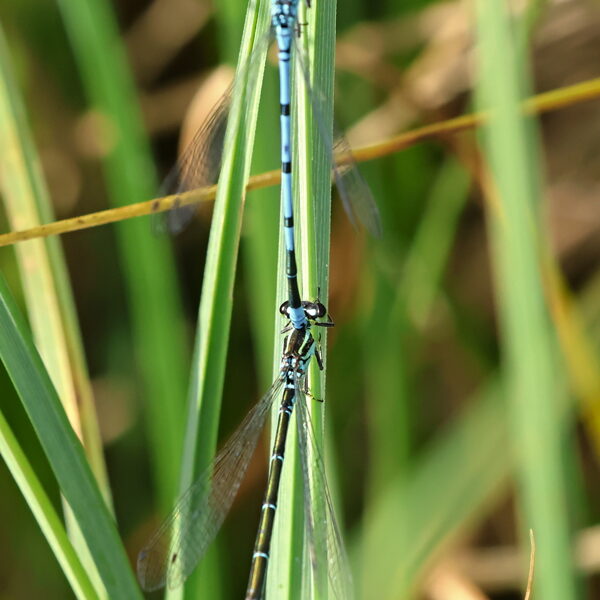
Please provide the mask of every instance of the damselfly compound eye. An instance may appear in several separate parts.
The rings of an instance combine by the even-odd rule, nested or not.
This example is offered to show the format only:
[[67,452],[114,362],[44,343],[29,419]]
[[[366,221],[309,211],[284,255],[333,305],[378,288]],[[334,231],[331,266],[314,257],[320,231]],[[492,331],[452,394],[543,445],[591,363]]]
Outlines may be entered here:
[[308,319],[315,320],[325,316],[327,312],[323,304],[319,302],[312,302],[304,301],[302,304],[305,313]]
[[327,313],[327,311],[325,307],[322,303],[318,302],[317,301],[314,305],[316,314],[315,318],[319,318],[324,317]]

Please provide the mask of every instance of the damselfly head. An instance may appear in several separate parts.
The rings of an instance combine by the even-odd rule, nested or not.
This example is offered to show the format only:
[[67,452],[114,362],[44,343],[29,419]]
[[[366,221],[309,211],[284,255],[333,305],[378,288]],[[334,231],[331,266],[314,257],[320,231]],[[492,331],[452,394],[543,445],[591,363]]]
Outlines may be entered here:
[[[318,301],[313,302],[309,301],[302,301],[301,305],[307,319],[313,321],[326,316],[327,314],[327,310],[323,304]],[[284,301],[279,308],[279,312],[286,317],[290,319],[290,308],[289,301]]]

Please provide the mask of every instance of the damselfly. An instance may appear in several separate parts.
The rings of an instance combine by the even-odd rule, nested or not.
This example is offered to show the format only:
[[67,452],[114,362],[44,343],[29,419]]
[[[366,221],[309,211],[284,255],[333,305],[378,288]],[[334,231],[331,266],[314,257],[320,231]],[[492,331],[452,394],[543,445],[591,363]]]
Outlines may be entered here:
[[[268,391],[250,411],[240,426],[221,450],[208,470],[182,495],[172,512],[139,555],[137,567],[138,577],[143,588],[149,591],[163,587],[176,588],[186,579],[198,563],[215,537],[236,495],[273,402],[282,392],[282,396],[267,485],[246,596],[247,600],[261,599],[265,580],[287,435],[293,408],[297,407],[298,444],[302,465],[305,501],[305,520],[310,562],[315,582],[324,582],[334,598],[346,600],[351,597],[351,582],[345,554],[326,481],[324,466],[315,439],[306,402],[306,370],[313,355],[322,370],[323,364],[311,326],[333,326],[332,321],[318,321],[328,315],[321,302],[306,302],[302,303],[308,325],[301,328],[288,327],[288,334],[284,341],[279,375]],[[312,510],[313,506],[323,507],[322,518],[316,523]],[[281,313],[289,317],[289,304],[285,301],[280,308]],[[327,555],[324,562],[315,558]]]

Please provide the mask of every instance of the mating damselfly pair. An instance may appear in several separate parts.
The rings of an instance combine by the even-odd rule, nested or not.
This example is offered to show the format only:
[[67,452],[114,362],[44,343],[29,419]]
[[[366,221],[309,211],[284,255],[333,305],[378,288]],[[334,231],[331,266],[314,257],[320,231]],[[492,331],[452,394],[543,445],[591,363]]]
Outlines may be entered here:
[[[296,407],[297,436],[304,484],[306,547],[313,584],[324,593],[342,599],[351,598],[351,579],[326,480],[324,466],[312,428],[307,403],[307,368],[313,355],[322,371],[318,336],[312,335],[315,327],[333,325],[320,301],[302,301],[298,285],[292,194],[291,60],[293,56],[310,97],[316,132],[328,149],[333,164],[334,154],[340,153],[343,163],[332,170],[341,196],[352,220],[362,222],[375,234],[379,233],[379,216],[368,188],[356,169],[344,137],[333,137],[328,131],[319,106],[323,97],[311,83],[305,59],[295,42],[301,33],[298,17],[298,0],[272,0],[270,30],[257,38],[254,50],[239,68],[235,81],[196,136],[171,177],[171,191],[177,194],[215,182],[219,172],[229,109],[237,94],[244,93],[257,83],[261,65],[257,57],[264,55],[273,33],[276,39],[279,55],[282,182],[282,207],[288,288],[288,300],[281,305],[280,311],[288,320],[278,376],[268,391],[253,408],[210,466],[181,497],[170,515],[141,552],[138,559],[138,576],[143,587],[149,591],[166,585],[172,588],[181,584],[196,566],[216,535],[235,497],[273,402],[282,394],[267,486],[246,595],[248,599],[261,598],[263,594],[287,437],[292,411]],[[182,207],[169,215],[171,228],[181,229],[194,209]]]

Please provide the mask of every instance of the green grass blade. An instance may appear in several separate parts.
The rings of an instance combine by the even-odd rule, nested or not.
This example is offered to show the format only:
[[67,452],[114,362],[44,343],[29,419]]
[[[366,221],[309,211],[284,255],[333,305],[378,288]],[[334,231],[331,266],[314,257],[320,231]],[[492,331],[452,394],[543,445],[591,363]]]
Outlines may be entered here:
[[[245,186],[249,173],[266,50],[264,46],[262,57],[252,54],[256,43],[264,41],[269,16],[269,2],[251,3],[248,9],[240,51],[237,83],[229,117],[223,155],[223,161],[214,209],[205,267],[188,404],[187,423],[180,486],[182,492],[192,483],[195,474],[206,468],[215,454],[231,319],[233,293],[245,194]],[[245,68],[250,55],[258,66],[258,70]],[[169,592],[169,598],[178,597],[178,592]],[[246,87],[246,83],[251,76],[253,85]]]
[[[292,149],[293,163],[296,235],[299,281],[302,299],[316,299],[320,287],[321,300],[327,305],[328,273],[331,206],[331,148],[326,146],[321,134],[321,128],[328,130],[330,137],[333,127],[333,96],[336,2],[313,2],[310,9],[300,14],[299,21],[309,23],[303,30],[298,45],[305,67],[310,72],[311,86],[321,97],[329,99],[329,103],[320,105],[324,111],[318,123],[313,113],[313,105],[302,73],[296,68],[293,144]],[[291,427],[286,446],[286,458],[282,476],[279,501],[267,580],[266,594],[280,598],[297,598],[303,585],[310,582],[311,590],[303,589],[302,594],[309,597],[318,592],[319,583],[306,576],[311,567],[304,551],[304,490],[295,427]],[[323,457],[323,409],[325,404],[312,401],[307,397],[315,433]],[[315,361],[311,361],[309,372],[310,391],[317,398],[325,398],[325,373],[320,373]],[[280,234],[280,246],[278,276],[278,298],[287,298],[283,238]],[[278,368],[281,356],[281,320],[277,317],[275,326],[274,373]],[[315,522],[323,522],[326,506],[312,506]],[[316,496],[325,498],[324,492],[318,489],[319,481],[316,477],[312,485]],[[326,333],[320,330],[322,345],[326,349]],[[323,555],[316,559],[327,565],[327,557]]]
[[428,205],[409,251],[398,295],[405,297],[406,309],[412,321],[418,326],[422,327],[430,316],[455,236],[458,221],[468,197],[470,179],[463,167],[451,158],[442,166],[431,191]]
[[[416,333],[410,326],[405,310],[405,297],[400,294],[397,286],[391,286],[386,274],[376,271],[372,274],[373,282],[373,304],[370,317],[366,323],[360,323],[361,340],[359,344],[367,384],[366,397],[374,400],[368,403],[369,454],[372,458],[367,489],[368,498],[376,498],[381,490],[389,484],[389,479],[410,466],[410,449],[414,443],[415,426],[411,400],[416,391],[415,378],[411,371],[410,352],[414,352]],[[378,249],[380,255],[384,253],[383,249]]]
[[43,534],[55,555],[76,597],[80,599],[91,600],[99,598],[77,554],[67,536],[63,525],[52,504],[3,415],[0,412],[0,452],[29,506],[41,529]]
[[[419,334],[429,322],[439,294],[444,272],[455,236],[458,219],[468,196],[469,176],[455,160],[449,160],[440,170],[432,187],[424,213],[406,256],[406,260],[399,283],[394,285],[386,269],[370,269],[370,277],[374,280],[373,305],[370,319],[362,324],[365,372],[368,383],[367,397],[377,400],[368,403],[369,421],[371,431],[369,451],[373,465],[370,470],[369,494],[373,497],[389,482],[390,478],[410,467],[411,449],[415,443],[415,433],[418,428],[416,412],[411,399],[418,395],[417,379],[411,357],[418,353]],[[370,260],[369,265],[392,265],[398,250],[383,242],[376,248],[377,258]]]
[[[37,345],[56,386],[74,429],[79,431],[94,472],[109,505],[111,500],[90,384],[86,369],[71,289],[68,283],[64,258],[60,245],[55,238],[44,242],[36,241],[18,245],[16,251],[30,319],[34,328]],[[4,32],[0,29],[0,167],[3,195],[7,215],[14,229],[33,226],[53,218],[48,192],[43,179],[22,103],[11,69]]]
[[[245,287],[249,307],[275,307],[276,286],[277,254],[279,235],[279,187],[273,186],[251,192],[245,205],[241,252],[246,281],[251,283]],[[244,13],[240,9],[240,0],[224,0],[215,15],[221,33],[220,48],[228,61],[236,61],[242,34]],[[259,369],[259,390],[266,390],[272,382],[272,363],[273,323],[266,319],[250,319],[250,326],[257,355],[257,365]],[[277,70],[271,66],[266,68],[263,79],[257,131],[271,131],[274,122],[272,117],[279,112]],[[252,164],[253,173],[266,172],[276,167],[280,153],[277,135],[258,135],[254,142]]]
[[[180,459],[183,426],[182,409],[186,383],[186,346],[177,283],[167,239],[153,236],[147,218],[119,224],[117,231],[126,278],[130,311],[133,322],[135,352],[142,376],[146,401],[148,430],[160,504],[165,510],[171,503],[177,487],[177,469]],[[59,4],[90,101],[109,121],[118,133],[115,145],[105,158],[105,169],[110,200],[114,207],[149,199],[156,195],[157,186],[151,153],[142,122],[135,91],[111,7],[103,0],[61,0]]]
[[76,519],[110,599],[128,599],[141,598],[139,591],[114,523],[88,465],[80,443],[69,423],[67,417],[23,319],[18,310],[4,279],[0,278],[0,356],[35,430],[57,480],[58,484]]
[[[272,307],[274,314],[282,300],[277,295],[277,271],[280,224],[279,203],[279,186],[251,192],[248,203],[245,208],[243,245],[242,250],[247,281],[252,283],[247,288],[249,307]],[[273,350],[274,328],[280,325],[268,319],[263,320],[253,318],[250,324],[258,357],[260,390],[266,390],[273,380]],[[277,100],[278,78],[275,69],[266,69],[265,74],[258,126],[258,131],[273,129],[274,115],[278,115],[279,107]],[[275,165],[280,152],[277,136],[263,136],[257,136],[254,147],[253,170],[260,172],[269,170]]]
[[[111,499],[91,387],[85,364],[71,290],[68,281],[64,259],[58,239],[34,240],[16,246],[16,253],[29,316],[37,346],[60,397],[72,427],[81,439],[93,470],[110,508]],[[53,218],[49,195],[43,178],[22,103],[11,68],[4,33],[0,30],[0,144],[0,171],[6,212],[13,229],[31,227]],[[72,541],[98,588],[102,587],[89,554],[73,521],[70,511],[65,506],[65,517]]]
[[541,598],[565,600],[576,597],[571,558],[567,505],[567,479],[563,470],[563,427],[556,408],[562,391],[556,385],[556,364],[552,352],[554,343],[544,298],[540,268],[541,260],[540,247],[547,246],[541,231],[540,209],[539,164],[535,150],[536,142],[532,124],[524,120],[519,107],[524,96],[522,67],[517,60],[515,37],[505,3],[498,0],[478,0],[477,5],[480,80],[478,94],[480,108],[490,111],[491,117],[484,130],[484,147],[498,192],[499,210],[491,211],[490,228],[496,276],[496,294],[499,307],[505,370],[507,403],[510,417],[511,441],[518,458],[519,500],[523,510],[523,527],[533,529],[537,545],[535,589]]
[[[279,188],[252,191],[250,201],[245,207],[243,248],[243,252],[246,280],[253,283],[247,289],[249,307],[272,307],[275,314],[281,300],[276,295],[277,290],[276,280],[278,257],[277,252],[280,226],[279,215]],[[269,319],[261,320],[253,319],[251,325],[254,343],[257,349],[260,389],[265,391],[273,380],[273,351],[274,327],[280,325]],[[273,166],[273,156],[278,156],[278,148],[273,149],[272,139],[262,136],[256,142],[254,153],[254,164],[264,165],[264,169],[258,168],[259,172]],[[261,112],[264,116],[264,127],[272,127],[273,115],[277,115],[278,109],[275,93],[269,94],[265,88],[261,102]],[[264,74],[269,78],[262,87],[273,90],[275,83],[270,71]]]

